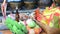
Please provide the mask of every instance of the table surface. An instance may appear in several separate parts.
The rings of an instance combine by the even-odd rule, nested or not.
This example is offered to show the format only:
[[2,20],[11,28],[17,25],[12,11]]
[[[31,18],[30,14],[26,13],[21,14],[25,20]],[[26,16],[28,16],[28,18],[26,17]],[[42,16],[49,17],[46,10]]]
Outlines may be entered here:
[[5,34],[11,34],[13,33],[9,30],[0,30],[0,33]]
[[2,24],[1,22],[0,26],[0,30],[3,30],[8,29],[5,24]]
[[[13,33],[9,30],[0,30],[0,34],[1,34],[2,31],[2,34],[11,34]],[[47,34],[45,32],[41,32],[40,34]]]
[[[11,34],[13,33],[9,30],[0,30],[0,34],[2,31],[2,34]],[[47,34],[44,32],[40,33],[43,34]]]

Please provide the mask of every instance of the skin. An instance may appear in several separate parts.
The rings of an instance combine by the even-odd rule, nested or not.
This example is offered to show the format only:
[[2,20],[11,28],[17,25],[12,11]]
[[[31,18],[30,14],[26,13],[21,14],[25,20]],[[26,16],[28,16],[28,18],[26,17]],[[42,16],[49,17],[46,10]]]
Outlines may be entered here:
[[6,18],[6,0],[4,0],[1,6],[1,8],[3,16],[4,17]]

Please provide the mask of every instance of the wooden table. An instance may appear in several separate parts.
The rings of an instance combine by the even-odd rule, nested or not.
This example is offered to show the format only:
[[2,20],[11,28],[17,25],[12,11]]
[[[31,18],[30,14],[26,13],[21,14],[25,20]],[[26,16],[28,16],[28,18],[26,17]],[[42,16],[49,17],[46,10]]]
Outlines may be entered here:
[[[13,33],[9,30],[0,30],[1,33],[2,31],[2,34],[11,34]],[[41,32],[43,33],[39,33],[42,34],[47,34],[45,32]]]
[[9,30],[0,30],[1,33],[2,31],[2,34],[11,34],[13,33]]

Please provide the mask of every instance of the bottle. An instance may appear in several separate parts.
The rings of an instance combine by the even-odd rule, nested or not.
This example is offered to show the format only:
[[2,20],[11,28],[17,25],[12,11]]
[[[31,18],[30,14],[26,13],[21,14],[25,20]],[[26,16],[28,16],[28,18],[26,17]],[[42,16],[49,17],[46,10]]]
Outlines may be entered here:
[[18,23],[19,22],[19,18],[20,20],[18,9],[16,9],[16,12],[15,19]]

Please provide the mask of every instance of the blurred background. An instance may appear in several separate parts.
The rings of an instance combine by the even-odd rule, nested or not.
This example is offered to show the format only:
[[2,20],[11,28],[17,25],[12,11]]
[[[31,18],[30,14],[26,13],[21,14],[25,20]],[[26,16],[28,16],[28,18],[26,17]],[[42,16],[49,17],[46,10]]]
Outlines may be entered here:
[[[55,2],[57,4],[57,6],[60,6],[60,2],[59,2],[60,0],[6,0],[6,3],[7,3],[7,7],[6,7],[7,9],[6,9],[6,15],[10,14],[11,10],[13,13],[16,13],[15,9],[16,10],[16,6],[18,9],[20,13],[27,13],[27,14],[32,13],[34,9],[38,8],[39,7],[40,9],[45,9],[45,7],[48,7],[51,6],[52,3]],[[1,4],[3,3],[4,0],[0,0],[0,21],[2,21],[2,11],[1,11]],[[0,22],[1,23],[1,22]]]
[[[12,12],[14,13],[12,14],[16,14],[16,8],[18,8],[18,12],[20,13],[24,13],[29,14],[33,13],[34,10],[39,7],[41,9],[45,9],[46,7],[50,7],[54,1],[58,7],[59,5],[60,7],[60,0],[6,0],[7,5],[6,10],[6,15],[9,15],[11,11]],[[0,30],[6,29],[8,28],[4,25],[6,24],[2,24],[4,23],[3,19],[4,21],[2,13],[1,6],[4,0],[0,0]]]
[[[8,16],[9,11],[14,11],[16,8],[17,6],[19,11],[22,10],[29,10],[36,9],[38,7],[43,9],[47,6],[50,6],[53,2],[53,0],[8,0],[6,1],[7,5],[7,10],[6,8],[7,12],[6,10]],[[1,5],[3,1],[4,0],[0,0],[0,16],[2,16],[1,11]],[[25,11],[28,12],[30,11]]]

